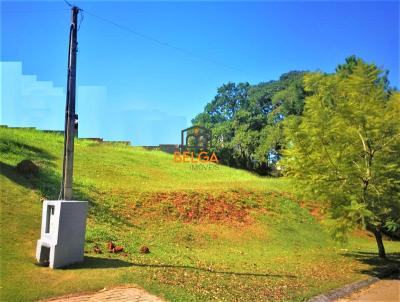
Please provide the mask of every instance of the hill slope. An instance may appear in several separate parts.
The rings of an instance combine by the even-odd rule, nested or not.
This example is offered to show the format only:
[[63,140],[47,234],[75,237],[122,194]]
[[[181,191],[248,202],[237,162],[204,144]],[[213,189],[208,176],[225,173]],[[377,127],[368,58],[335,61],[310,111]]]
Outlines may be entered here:
[[[171,155],[156,151],[148,151],[138,148],[77,140],[75,146],[74,194],[76,199],[91,201],[87,228],[86,259],[84,264],[61,270],[52,270],[34,265],[35,245],[40,233],[41,198],[56,199],[59,192],[63,136],[30,130],[0,128],[1,206],[1,273],[3,301],[27,301],[74,292],[98,289],[115,284],[136,283],[150,291],[173,301],[257,301],[284,300],[299,301],[312,295],[357,279],[367,273],[372,274],[380,262],[374,258],[375,242],[366,236],[352,238],[348,246],[342,247],[333,242],[320,224],[292,195],[290,181],[283,179],[271,179],[258,177],[247,172],[220,166],[205,170],[191,169],[191,165],[174,163]],[[37,176],[22,175],[14,168],[22,159],[31,159],[41,168]],[[106,243],[111,240],[124,248],[127,254],[111,254],[106,251]],[[388,253],[400,250],[399,242],[386,242]],[[151,254],[139,254],[139,248],[143,245],[149,246]],[[102,250],[101,254],[93,252],[96,246]]]

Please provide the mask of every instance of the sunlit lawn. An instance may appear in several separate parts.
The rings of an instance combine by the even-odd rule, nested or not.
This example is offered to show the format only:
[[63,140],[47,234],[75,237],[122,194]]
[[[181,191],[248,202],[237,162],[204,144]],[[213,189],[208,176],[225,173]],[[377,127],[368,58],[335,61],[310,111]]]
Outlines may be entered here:
[[[192,170],[188,164],[175,164],[171,155],[156,151],[151,151],[119,145],[108,145],[80,140],[76,142],[75,172],[75,198],[91,201],[87,230],[86,259],[84,264],[60,270],[53,270],[35,265],[35,245],[40,233],[41,197],[56,198],[59,192],[63,137],[58,135],[46,134],[31,130],[15,130],[0,128],[1,194],[1,301],[28,301],[80,291],[94,290],[120,283],[135,283],[154,293],[173,301],[283,301],[299,301],[318,293],[373,274],[379,263],[375,258],[375,241],[365,235],[350,238],[350,243],[343,245],[333,242],[326,231],[314,217],[294,199],[290,180],[262,178],[247,172],[219,166],[211,170]],[[26,177],[17,173],[14,168],[19,160],[31,158],[42,169],[38,176]],[[127,255],[108,254],[105,246],[109,239],[123,246]],[[400,251],[400,243],[385,241],[387,252],[392,253]],[[150,247],[151,254],[139,254],[141,244]],[[102,249],[103,254],[95,254],[92,248],[96,245]]]

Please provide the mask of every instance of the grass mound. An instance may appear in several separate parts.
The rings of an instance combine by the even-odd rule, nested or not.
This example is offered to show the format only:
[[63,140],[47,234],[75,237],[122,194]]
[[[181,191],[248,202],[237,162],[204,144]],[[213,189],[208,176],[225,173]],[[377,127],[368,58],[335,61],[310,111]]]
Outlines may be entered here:
[[[299,301],[318,293],[374,273],[382,262],[375,258],[375,241],[367,236],[353,237],[347,245],[341,246],[333,242],[319,222],[321,218],[315,205],[296,200],[289,180],[262,178],[247,172],[220,166],[216,169],[198,171],[187,165],[174,163],[171,155],[156,151],[148,151],[141,148],[77,140],[75,145],[74,190],[75,198],[90,201],[85,250],[85,260],[83,264],[60,270],[52,270],[34,265],[35,245],[40,233],[41,200],[57,198],[59,194],[63,136],[31,130],[0,128],[1,208],[1,301],[28,301],[81,291],[94,290],[115,284],[136,283],[153,293],[174,301]],[[17,171],[16,165],[27,158],[40,168],[36,174],[23,175]],[[109,253],[106,248],[109,240],[124,248],[124,253]],[[400,250],[399,242],[386,242],[388,253]],[[150,253],[140,253],[141,246],[149,247]]]

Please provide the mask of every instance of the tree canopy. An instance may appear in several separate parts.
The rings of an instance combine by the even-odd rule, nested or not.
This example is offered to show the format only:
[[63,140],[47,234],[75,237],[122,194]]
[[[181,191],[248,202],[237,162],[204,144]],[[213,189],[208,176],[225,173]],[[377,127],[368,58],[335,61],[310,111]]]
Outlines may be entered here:
[[369,64],[354,56],[349,56],[343,64],[339,64],[334,73],[292,71],[281,76],[278,80],[252,85],[248,83],[228,83],[219,88],[215,97],[191,122],[196,125],[202,125],[212,130],[214,150],[223,164],[246,169],[265,175],[279,174],[278,170],[295,179],[300,190],[329,205],[329,213],[335,237],[343,240],[347,232],[358,226],[364,227],[373,233],[377,241],[380,257],[386,257],[381,232],[393,232],[400,229],[400,93],[389,86],[388,72],[380,70],[375,64]]
[[305,100],[304,115],[285,120],[285,132],[287,143],[282,163],[286,174],[295,177],[298,185],[320,199],[329,202],[330,217],[334,220],[335,235],[339,237],[357,226],[362,226],[373,232],[377,240],[380,257],[386,257],[381,237],[381,229],[393,230],[400,225],[400,118],[400,93],[388,90],[386,75],[373,64],[368,64],[351,56],[344,65],[339,65],[335,74],[310,73],[304,76],[304,89],[309,95]]
[[304,106],[304,93],[302,81],[305,72],[293,71],[281,76],[279,80],[253,85],[246,83],[228,83],[219,88],[214,99],[206,105],[204,111],[196,116],[191,122],[195,125],[202,125],[212,130],[213,138],[213,146],[223,164],[255,171],[261,174],[270,174],[274,171],[275,165],[281,156],[281,152],[283,141],[282,120],[287,116],[301,114]]

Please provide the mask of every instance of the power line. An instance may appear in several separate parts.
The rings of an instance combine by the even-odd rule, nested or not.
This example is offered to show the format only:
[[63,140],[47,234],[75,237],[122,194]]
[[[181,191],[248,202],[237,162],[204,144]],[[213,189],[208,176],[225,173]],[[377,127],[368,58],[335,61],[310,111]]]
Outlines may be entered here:
[[[111,20],[85,10],[78,7],[78,8],[81,13],[81,19],[78,26],[80,28],[81,20],[82,22],[84,17],[82,13],[83,11],[88,15],[98,19],[104,22],[112,25],[131,34],[141,38],[171,49],[172,49],[201,60],[218,65],[227,69],[234,70],[246,74],[250,74],[245,71],[240,69],[226,64],[213,59],[193,52],[184,48],[176,46],[153,37],[149,35],[145,34],[121,24],[115,22]],[[65,11],[69,11],[70,8],[57,8],[52,9],[40,9],[18,10],[1,10],[1,13],[31,13],[46,12]],[[66,0],[64,0],[65,4],[69,7],[73,7],[75,6]]]
[[110,24],[116,27],[129,33],[139,37],[153,42],[158,44],[178,51],[201,60],[204,60],[223,67],[229,69],[241,72],[242,73],[248,73],[244,71],[215,60],[195,53],[186,49],[182,48],[160,40],[151,36],[142,33],[132,29],[128,27],[117,23],[113,21],[100,16],[83,9],[80,10],[86,13],[86,14],[96,18],[102,21]]
[[65,0],[64,1],[69,7],[73,7],[73,5],[67,1]]

